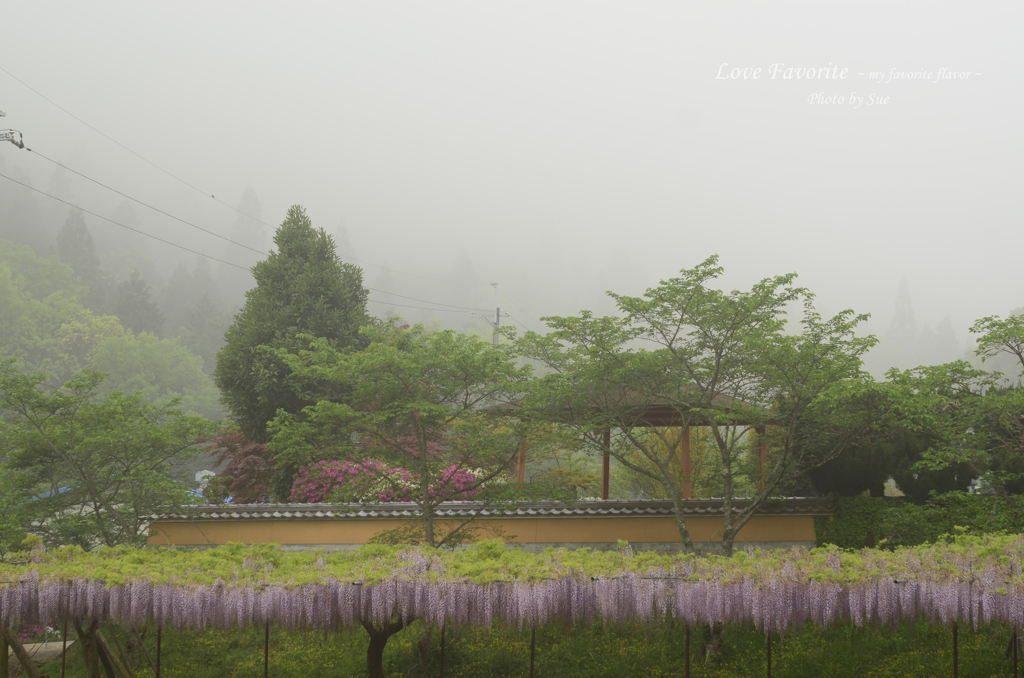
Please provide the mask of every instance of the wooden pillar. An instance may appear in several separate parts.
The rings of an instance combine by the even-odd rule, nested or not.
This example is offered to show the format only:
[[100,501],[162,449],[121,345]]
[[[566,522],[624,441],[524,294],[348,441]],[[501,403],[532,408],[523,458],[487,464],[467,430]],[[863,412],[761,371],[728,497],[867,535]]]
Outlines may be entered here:
[[765,427],[762,426],[755,429],[758,439],[760,458],[761,481],[760,485],[762,492],[765,488],[765,477],[768,465],[767,454],[767,444],[765,434]]
[[691,460],[691,431],[689,426],[685,426],[681,436],[681,445],[682,467],[683,478],[682,489],[684,499],[688,499],[692,497]]
[[526,451],[526,442],[522,441],[519,447],[517,469],[517,485],[522,486],[525,482]]
[[602,488],[601,499],[606,501],[609,497],[610,463],[610,429],[605,429],[603,433],[602,476]]

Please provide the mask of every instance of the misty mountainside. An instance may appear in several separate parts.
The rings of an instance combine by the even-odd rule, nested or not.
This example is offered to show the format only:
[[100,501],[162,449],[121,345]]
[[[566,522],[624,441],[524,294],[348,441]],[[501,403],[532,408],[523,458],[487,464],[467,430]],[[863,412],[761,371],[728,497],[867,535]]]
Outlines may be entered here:
[[[26,186],[0,181],[0,358],[15,358],[22,373],[47,373],[47,386],[58,387],[83,369],[108,373],[99,392],[139,392],[148,402],[163,403],[178,397],[184,410],[216,421],[227,415],[211,376],[226,332],[254,283],[250,268],[265,258],[273,243],[254,188],[244,190],[233,217],[221,220],[210,232],[221,237],[198,240],[190,232],[187,247],[171,247],[162,241],[174,234],[159,214],[126,200],[111,203],[104,219],[30,190],[32,178],[18,163],[9,163],[0,151],[0,171],[8,172]],[[491,326],[473,313],[493,319],[489,291],[464,250],[454,254],[451,266],[436,277],[390,268],[387,264],[372,266],[368,282],[372,314],[490,337]],[[94,204],[98,192],[58,166],[42,188],[47,194],[68,202]],[[337,228],[338,255],[353,260],[357,256],[343,224]],[[444,297],[447,306],[421,300]],[[380,292],[398,288],[407,294]]]

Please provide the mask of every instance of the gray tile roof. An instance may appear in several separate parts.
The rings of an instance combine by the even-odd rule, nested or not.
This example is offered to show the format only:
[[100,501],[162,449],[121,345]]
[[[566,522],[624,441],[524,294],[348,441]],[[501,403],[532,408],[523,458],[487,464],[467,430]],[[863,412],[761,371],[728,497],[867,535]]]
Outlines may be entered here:
[[[378,504],[277,504],[193,505],[185,507],[184,513],[161,513],[150,516],[151,520],[272,520],[289,519],[308,520],[313,519],[334,520],[415,518],[420,512],[410,503],[382,503]],[[674,516],[672,501],[663,500],[591,500],[570,503],[552,502],[534,502],[511,505],[485,506],[479,502],[447,502],[438,506],[436,515],[443,518],[478,517],[525,518],[538,517],[607,517]],[[776,499],[758,508],[757,515],[832,515],[833,505],[828,498],[798,498]],[[683,513],[687,516],[720,516],[723,511],[722,499],[684,499]],[[733,503],[740,507],[750,504],[748,500],[738,499]]]

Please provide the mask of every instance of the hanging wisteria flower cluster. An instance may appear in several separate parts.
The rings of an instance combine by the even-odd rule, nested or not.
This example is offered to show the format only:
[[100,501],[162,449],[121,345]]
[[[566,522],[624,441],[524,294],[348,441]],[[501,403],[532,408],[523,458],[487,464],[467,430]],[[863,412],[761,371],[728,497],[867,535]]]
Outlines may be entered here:
[[902,550],[849,553],[825,549],[741,553],[731,558],[555,550],[533,555],[491,541],[457,552],[376,546],[342,554],[282,553],[269,548],[234,545],[200,552],[107,550],[92,554],[64,548],[47,555],[44,562],[0,566],[0,615],[6,624],[110,619],[138,626],[146,622],[192,628],[278,624],[286,628],[341,628],[359,623],[422,620],[431,625],[539,625],[549,621],[655,624],[670,618],[692,624],[716,624],[751,621],[763,628],[781,632],[808,621],[823,627],[848,618],[858,625],[924,618],[942,624],[998,621],[1024,627],[1024,537],[990,537]]

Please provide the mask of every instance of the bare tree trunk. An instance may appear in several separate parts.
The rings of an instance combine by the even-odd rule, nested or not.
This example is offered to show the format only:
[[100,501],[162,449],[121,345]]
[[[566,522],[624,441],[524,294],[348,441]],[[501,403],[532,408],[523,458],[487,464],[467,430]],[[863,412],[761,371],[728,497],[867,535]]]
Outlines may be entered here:
[[683,499],[681,497],[673,498],[673,506],[675,517],[676,525],[682,540],[684,552],[693,553],[695,549],[692,539],[685,522]]
[[723,625],[705,627],[704,654],[705,652],[705,668],[712,668],[721,653],[724,640]]
[[429,665],[431,652],[432,631],[434,627],[425,624],[421,633],[420,638],[417,644],[418,657],[418,661],[421,668],[425,668]]
[[77,620],[74,624],[81,647],[86,668],[86,672],[87,678],[101,678],[99,651],[96,640],[95,635],[98,625],[96,622],[91,622],[85,630]]
[[383,653],[387,642],[390,637],[405,627],[401,621],[393,621],[378,627],[369,622],[364,620],[362,624],[370,636],[370,640],[367,649],[367,669],[369,678],[385,678],[383,666]]
[[434,532],[432,498],[430,494],[430,485],[428,451],[427,442],[424,436],[418,432],[417,436],[419,443],[422,505],[421,510],[423,514],[425,531],[425,543],[430,547],[436,547]]

